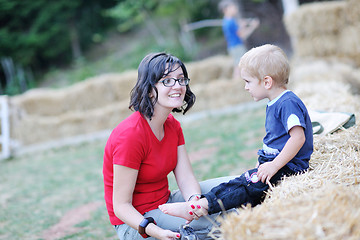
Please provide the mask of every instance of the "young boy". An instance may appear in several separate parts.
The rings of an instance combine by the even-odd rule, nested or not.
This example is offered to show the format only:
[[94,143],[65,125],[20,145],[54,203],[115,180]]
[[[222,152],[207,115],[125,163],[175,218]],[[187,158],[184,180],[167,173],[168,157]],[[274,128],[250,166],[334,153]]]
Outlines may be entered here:
[[239,78],[239,70],[237,66],[241,57],[247,50],[244,42],[253,32],[257,28],[259,24],[259,20],[255,19],[247,20],[238,18],[239,13],[237,4],[232,0],[222,0],[219,4],[219,8],[223,15],[222,27],[224,36],[227,43],[227,48],[229,55],[233,58],[235,67],[234,65],[233,78],[235,79]]
[[218,202],[221,202],[226,210],[248,204],[255,206],[263,201],[270,184],[276,184],[285,176],[295,175],[304,172],[308,169],[310,157],[313,151],[313,135],[311,122],[306,108],[302,101],[291,91],[286,88],[288,81],[290,69],[288,60],[284,52],[277,46],[267,44],[251,49],[241,59],[239,65],[241,77],[245,82],[245,89],[251,94],[255,101],[269,99],[266,110],[266,119],[265,123],[266,135],[263,140],[263,148],[258,151],[258,160],[257,167],[226,183],[221,184],[215,187],[198,199],[183,203],[166,204],[159,206],[160,210],[168,214],[185,218],[189,222],[205,214],[212,214],[222,210]]

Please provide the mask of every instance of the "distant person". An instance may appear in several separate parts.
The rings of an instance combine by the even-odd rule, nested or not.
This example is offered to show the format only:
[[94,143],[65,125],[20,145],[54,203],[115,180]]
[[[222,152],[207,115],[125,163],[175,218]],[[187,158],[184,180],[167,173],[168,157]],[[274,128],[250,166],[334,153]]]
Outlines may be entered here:
[[[239,65],[241,77],[245,82],[245,88],[256,101],[264,99],[269,99],[266,110],[266,119],[265,123],[266,135],[263,140],[263,147],[258,152],[259,157],[256,168],[248,171],[236,178],[226,183],[221,184],[202,196],[199,200],[195,200],[185,203],[163,204],[159,208],[165,213],[192,221],[203,215],[216,213],[222,210],[219,201],[226,210],[248,204],[255,206],[263,201],[266,192],[271,184],[277,185],[284,176],[289,176],[303,173],[308,170],[310,157],[313,152],[313,134],[311,121],[306,108],[302,101],[291,91],[286,86],[288,82],[290,69],[288,60],[284,52],[277,46],[268,44],[249,50],[241,59]],[[191,209],[193,205],[199,205],[201,208]]]
[[[153,53],[146,56],[141,62],[138,69],[138,78],[135,86],[131,92],[130,106],[135,112],[119,124],[112,132],[105,146],[103,164],[103,169],[105,200],[111,224],[113,224],[120,240],[139,240],[144,238],[165,240],[179,238],[179,226],[185,223],[184,219],[167,215],[161,212],[157,207],[162,204],[195,199],[200,197],[202,192],[207,192],[213,187],[221,183],[221,178],[198,183],[194,175],[185,146],[185,141],[180,123],[172,116],[171,112],[181,112],[185,113],[195,104],[195,96],[190,88],[188,74],[183,62],[176,57],[165,53]],[[212,223],[205,219],[190,224],[200,239],[212,239],[207,236],[212,227]],[[167,177],[170,172],[174,173],[178,185],[179,191],[170,192]],[[230,179],[222,179],[227,182]]]
[[223,14],[223,20],[222,27],[223,31],[227,44],[227,49],[229,54],[233,59],[234,65],[233,78],[238,79],[240,75],[237,67],[241,57],[247,50],[244,42],[253,32],[259,25],[259,20],[255,19],[247,20],[239,18],[239,12],[237,3],[231,0],[224,0],[219,3],[219,8]]

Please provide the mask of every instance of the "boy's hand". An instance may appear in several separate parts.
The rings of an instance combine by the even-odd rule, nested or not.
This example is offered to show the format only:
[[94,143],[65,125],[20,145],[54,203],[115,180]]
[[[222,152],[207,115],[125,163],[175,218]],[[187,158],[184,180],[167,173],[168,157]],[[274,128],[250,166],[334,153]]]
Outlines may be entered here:
[[300,126],[293,126],[289,131],[290,137],[282,150],[279,154],[273,161],[262,164],[258,167],[258,172],[257,176],[262,182],[270,185],[270,180],[277,172],[281,168],[287,164],[290,160],[294,158],[299,151],[303,145],[305,141],[305,136],[304,129]]
[[262,164],[258,167],[258,171],[257,175],[261,182],[266,183],[266,184],[270,185],[270,179],[276,174],[279,169],[274,162],[267,162]]

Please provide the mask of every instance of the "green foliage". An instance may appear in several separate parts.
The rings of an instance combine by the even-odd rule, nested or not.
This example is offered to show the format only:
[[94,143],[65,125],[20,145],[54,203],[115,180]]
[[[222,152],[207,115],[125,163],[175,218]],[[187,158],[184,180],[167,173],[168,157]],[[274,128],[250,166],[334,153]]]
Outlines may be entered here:
[[[127,0],[120,1],[112,0],[77,0],[73,1],[63,0],[54,1],[42,0],[29,1],[15,0],[0,0],[0,58],[11,58],[15,65],[23,66],[34,73],[34,79],[39,79],[39,75],[51,68],[67,65],[76,58],[83,57],[81,52],[94,42],[98,43],[103,40],[107,30],[117,22],[119,31],[122,32],[137,29],[142,29],[145,24],[151,36],[146,40],[152,44],[144,44],[148,48],[142,47],[141,59],[146,52],[154,50],[171,52],[185,60],[190,60],[195,52],[196,46],[192,49],[184,49],[180,41],[181,24],[210,16],[211,9],[215,8],[216,0],[207,1],[179,0],[166,1],[154,0],[141,0],[137,1]],[[2,93],[15,94],[25,91],[15,87],[19,83],[15,82],[9,83],[4,69],[0,69],[0,80],[3,87]],[[86,69],[79,76],[76,81],[81,80],[97,72]],[[79,64],[75,64],[76,68],[79,69]]]
[[106,11],[105,10],[105,15],[111,17],[115,18],[119,20],[118,31],[123,32],[128,31],[137,26],[145,21],[147,16],[147,12],[153,11],[159,4],[159,1],[143,0],[132,1],[130,0],[126,0],[121,2],[114,7]]
[[[0,0],[0,58],[10,58],[14,61],[15,65],[21,65],[38,73],[54,65],[69,63],[75,55],[73,50],[74,46],[78,45],[80,50],[85,49],[91,44],[94,34],[102,34],[112,24],[113,20],[102,15],[102,10],[114,6],[115,0],[102,1],[100,0],[79,0],[75,1],[61,0],[56,1],[40,0],[30,1],[14,0],[10,1],[6,0]],[[4,82],[9,85],[14,83],[8,83],[8,78],[6,81],[2,80],[4,86]],[[0,79],[2,78],[1,73],[5,71],[0,69]]]
[[33,75],[30,69],[29,68],[25,68],[21,65],[17,64],[14,64],[13,60],[10,58],[1,58],[0,61],[5,73],[6,83],[3,88],[4,89],[0,89],[0,93],[2,94],[11,95],[15,95],[25,91],[30,88],[35,87]]
[[106,11],[106,16],[115,18],[119,20],[118,30],[121,32],[127,32],[150,18],[159,18],[166,19],[170,25],[168,24],[166,29],[163,30],[167,31],[167,28],[172,28],[179,29],[179,23],[191,21],[196,21],[201,19],[212,18],[218,15],[217,8],[217,1],[211,0],[196,0],[198,1],[190,0],[174,0],[170,1],[154,0],[139,0],[137,1],[129,0],[122,1],[114,7]]
[[[160,46],[151,38],[144,37],[145,33],[140,33],[129,36],[125,39],[120,38],[119,43],[127,42],[126,49],[119,47],[97,60],[90,61],[85,58],[83,58],[70,68],[62,69],[55,68],[48,72],[45,76],[46,79],[51,79],[51,85],[46,85],[49,87],[62,87],[65,85],[70,85],[88,78],[105,73],[114,72],[123,72],[129,70],[137,69],[138,66],[141,60],[147,53],[163,51],[173,54],[180,58],[184,61],[188,61],[190,59],[179,45],[175,45],[176,41],[168,41],[166,46]],[[128,39],[134,39],[130,43]]]
[[[0,21],[7,24],[1,27],[0,48],[0,52],[2,56],[9,56],[13,58],[15,62],[26,65],[38,66],[47,59],[50,59],[63,52],[66,44],[69,44],[69,36],[66,29],[66,15],[60,15],[61,11],[65,12],[70,8],[75,6],[68,6],[65,1],[50,2],[45,0],[40,0],[36,1],[13,1],[13,5],[0,13]],[[41,7],[47,10],[41,12]]]

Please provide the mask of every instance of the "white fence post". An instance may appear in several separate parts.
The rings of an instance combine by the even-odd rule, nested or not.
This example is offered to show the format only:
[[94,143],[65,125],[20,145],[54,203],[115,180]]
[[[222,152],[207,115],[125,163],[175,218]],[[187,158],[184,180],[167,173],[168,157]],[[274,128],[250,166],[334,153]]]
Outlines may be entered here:
[[11,154],[10,151],[10,132],[9,117],[9,113],[8,96],[4,95],[0,97],[1,115],[0,113],[1,121],[1,133],[0,137],[1,151],[1,159],[5,159],[9,158]]
[[297,0],[282,0],[283,7],[284,11],[284,15],[288,15],[296,10],[299,6],[299,1]]

